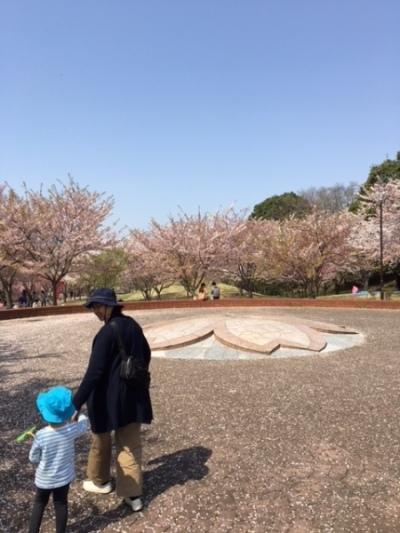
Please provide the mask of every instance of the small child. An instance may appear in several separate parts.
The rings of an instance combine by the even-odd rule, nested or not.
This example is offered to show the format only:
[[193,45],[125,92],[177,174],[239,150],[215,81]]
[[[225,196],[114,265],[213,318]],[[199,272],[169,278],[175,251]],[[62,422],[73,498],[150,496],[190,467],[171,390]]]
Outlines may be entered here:
[[37,396],[36,405],[42,417],[49,425],[40,430],[36,434],[28,457],[32,463],[38,464],[35,476],[36,493],[29,528],[29,533],[35,533],[39,532],[44,510],[52,492],[56,518],[56,533],[65,532],[68,514],[68,497],[69,485],[75,478],[75,469],[74,458],[75,454],[74,441],[88,430],[88,418],[84,415],[80,415],[78,422],[70,422],[69,420],[76,410],[72,402],[72,392],[67,388],[58,386],[41,393]]

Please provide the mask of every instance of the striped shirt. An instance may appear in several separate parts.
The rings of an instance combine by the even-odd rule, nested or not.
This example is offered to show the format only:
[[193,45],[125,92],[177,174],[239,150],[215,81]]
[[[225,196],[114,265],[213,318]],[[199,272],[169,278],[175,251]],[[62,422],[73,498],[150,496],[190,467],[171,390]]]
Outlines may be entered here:
[[38,488],[49,489],[57,488],[71,483],[75,478],[75,448],[74,443],[76,439],[88,430],[88,418],[84,415],[80,415],[78,422],[72,422],[58,428],[47,426],[36,433],[29,455],[29,458],[32,463],[38,464],[35,476],[35,484]]

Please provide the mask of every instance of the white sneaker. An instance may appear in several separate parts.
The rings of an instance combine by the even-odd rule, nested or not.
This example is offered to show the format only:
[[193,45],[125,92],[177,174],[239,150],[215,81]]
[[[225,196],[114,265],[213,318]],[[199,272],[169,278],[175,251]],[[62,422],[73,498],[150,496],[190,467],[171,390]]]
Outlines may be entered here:
[[134,498],[124,498],[124,502],[129,506],[130,506],[133,512],[138,512],[142,510],[144,506],[143,503],[143,502],[141,497],[138,497]]
[[84,490],[90,492],[100,494],[107,494],[111,492],[112,492],[113,488],[111,481],[108,482],[102,485],[98,485],[93,482],[94,481],[88,480],[84,480],[82,486]]

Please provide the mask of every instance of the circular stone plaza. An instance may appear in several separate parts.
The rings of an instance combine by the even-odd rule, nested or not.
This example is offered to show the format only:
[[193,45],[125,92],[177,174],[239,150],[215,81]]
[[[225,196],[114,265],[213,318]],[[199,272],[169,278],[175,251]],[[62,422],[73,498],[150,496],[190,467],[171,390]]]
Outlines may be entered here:
[[[86,436],[77,443],[77,480],[70,488],[69,532],[250,532],[258,533],[367,532],[400,532],[400,320],[399,309],[288,307],[226,307],[218,306],[141,310],[125,310],[142,324],[153,351],[151,392],[155,417],[153,425],[143,427],[145,502],[144,513],[132,514],[115,495],[93,495],[81,490],[90,438]],[[31,316],[10,320],[0,320],[1,423],[0,532],[25,532],[34,491],[34,468],[27,462],[30,443],[16,444],[15,435],[38,422],[34,400],[39,391],[59,383],[75,389],[87,365],[92,340],[101,323],[90,313],[43,316],[32,311]],[[52,505],[46,509],[42,532],[55,531]]]

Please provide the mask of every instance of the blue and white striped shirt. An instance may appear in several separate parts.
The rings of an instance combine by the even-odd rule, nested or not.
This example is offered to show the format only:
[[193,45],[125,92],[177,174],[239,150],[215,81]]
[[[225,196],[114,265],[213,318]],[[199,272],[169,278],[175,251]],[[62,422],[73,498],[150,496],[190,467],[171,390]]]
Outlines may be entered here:
[[38,488],[49,489],[57,488],[71,483],[75,478],[75,450],[74,441],[88,430],[88,418],[84,415],[80,415],[78,422],[72,422],[58,428],[47,426],[36,433],[29,455],[30,462],[38,464],[35,476],[35,484]]

